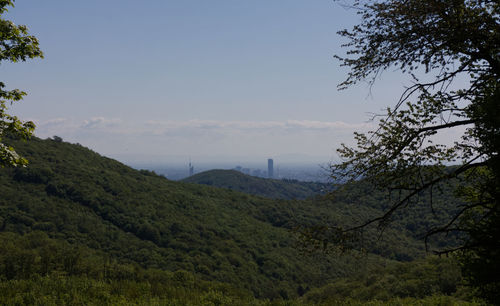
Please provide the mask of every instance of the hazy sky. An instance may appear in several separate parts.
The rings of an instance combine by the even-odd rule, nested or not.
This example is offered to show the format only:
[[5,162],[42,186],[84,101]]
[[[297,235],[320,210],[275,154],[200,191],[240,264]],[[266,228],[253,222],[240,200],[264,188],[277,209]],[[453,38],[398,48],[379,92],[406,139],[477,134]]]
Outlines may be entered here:
[[332,55],[342,53],[341,39],[335,32],[358,21],[354,11],[346,9],[333,0],[290,0],[282,1],[260,0],[149,0],[140,1],[110,0],[63,1],[58,0],[18,0],[7,16],[16,23],[28,25],[30,32],[39,38],[46,59],[13,64],[4,62],[0,67],[1,80],[10,88],[19,88],[30,93],[24,101],[11,108],[21,118],[35,121],[37,125],[36,135],[43,138],[57,135],[70,142],[78,142],[102,154],[125,160],[172,159],[176,156],[199,158],[220,156],[221,160],[232,157],[277,157],[287,154],[304,154],[324,159],[335,158],[335,150],[341,142],[351,142],[352,131],[370,128],[369,114],[394,104],[406,81],[397,74],[385,74],[372,90],[365,83],[339,93],[335,87],[346,77],[347,70],[339,65]]

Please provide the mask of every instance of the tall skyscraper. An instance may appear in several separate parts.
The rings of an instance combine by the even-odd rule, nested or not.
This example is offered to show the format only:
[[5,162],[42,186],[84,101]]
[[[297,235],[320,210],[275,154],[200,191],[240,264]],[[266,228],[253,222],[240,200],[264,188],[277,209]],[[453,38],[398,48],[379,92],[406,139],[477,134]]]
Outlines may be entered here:
[[268,159],[268,178],[273,178],[274,176],[273,159]]

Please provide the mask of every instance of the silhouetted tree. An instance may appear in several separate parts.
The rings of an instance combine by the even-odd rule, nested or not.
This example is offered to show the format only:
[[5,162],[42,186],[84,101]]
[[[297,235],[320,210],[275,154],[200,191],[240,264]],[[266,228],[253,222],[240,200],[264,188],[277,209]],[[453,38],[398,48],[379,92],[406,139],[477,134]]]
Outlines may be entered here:
[[[335,56],[343,65],[351,68],[347,79],[338,86],[341,90],[366,79],[371,85],[383,71],[397,69],[412,77],[414,84],[406,88],[393,108],[388,108],[386,114],[379,116],[378,128],[365,134],[355,133],[356,147],[343,146],[338,151],[344,162],[331,166],[333,179],[350,182],[363,178],[377,186],[401,192],[401,197],[381,216],[344,231],[354,231],[373,223],[386,224],[396,212],[417,201],[411,201],[424,191],[452,178],[465,179],[459,192],[467,201],[447,223],[428,232],[428,236],[438,233],[460,232],[465,238],[459,248],[442,252],[460,251],[469,278],[490,301],[499,300],[500,285],[498,274],[500,270],[500,156],[500,5],[498,1],[484,0],[405,0],[363,1],[357,0],[351,4],[361,18],[361,22],[350,30],[343,30],[338,33],[347,39],[345,56]],[[436,143],[435,136],[458,126],[465,132],[451,145]],[[445,167],[451,164],[461,165],[452,169]]]

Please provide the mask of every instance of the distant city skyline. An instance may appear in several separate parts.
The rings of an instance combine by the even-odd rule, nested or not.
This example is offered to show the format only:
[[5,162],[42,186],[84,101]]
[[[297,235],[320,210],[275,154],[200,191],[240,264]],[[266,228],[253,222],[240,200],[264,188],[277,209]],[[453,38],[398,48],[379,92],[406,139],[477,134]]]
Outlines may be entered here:
[[[130,166],[139,169],[145,169],[153,171],[170,179],[175,180],[179,180],[207,171],[218,169],[239,171],[244,174],[264,178],[270,178],[268,174],[269,168],[268,160],[262,160],[259,162],[246,162],[235,164],[230,162],[220,163],[202,163],[195,166],[193,162],[177,164],[165,162],[163,163],[131,163]],[[302,181],[313,181],[326,182],[330,181],[327,164],[309,163],[282,163],[276,164],[273,159],[273,166],[277,169],[272,178],[275,179],[294,179]]]

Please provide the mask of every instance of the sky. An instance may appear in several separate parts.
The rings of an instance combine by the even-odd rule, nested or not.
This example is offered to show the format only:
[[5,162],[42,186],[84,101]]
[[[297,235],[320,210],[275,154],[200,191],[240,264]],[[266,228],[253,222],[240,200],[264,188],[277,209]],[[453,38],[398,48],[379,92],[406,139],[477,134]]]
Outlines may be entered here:
[[125,162],[154,161],[216,160],[221,161],[273,158],[291,158],[327,162],[337,159],[336,150],[342,143],[352,144],[353,131],[365,131],[375,126],[370,116],[394,104],[408,82],[398,73],[384,73],[372,89],[364,82],[343,91],[337,91],[337,85],[344,80],[349,70],[332,57],[346,51],[340,47],[345,41],[335,32],[350,27],[359,21],[354,11],[342,6],[343,1],[321,0],[310,1],[298,0],[277,1],[263,0],[146,0],[142,1],[110,0],[63,1],[59,0],[18,0],[5,16],[17,24],[26,24],[31,33],[39,39],[45,58],[19,63],[0,63],[0,77],[9,89],[18,88],[29,93],[23,101],[12,106],[10,110],[22,119],[35,121],[37,127],[35,135],[42,138],[58,135],[66,141],[81,144],[102,154]]

